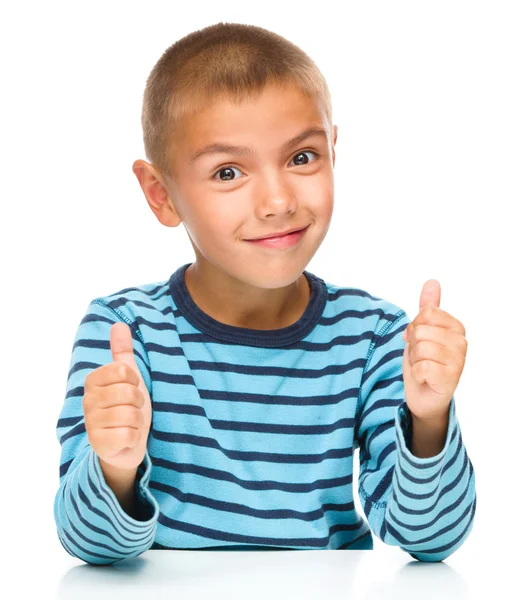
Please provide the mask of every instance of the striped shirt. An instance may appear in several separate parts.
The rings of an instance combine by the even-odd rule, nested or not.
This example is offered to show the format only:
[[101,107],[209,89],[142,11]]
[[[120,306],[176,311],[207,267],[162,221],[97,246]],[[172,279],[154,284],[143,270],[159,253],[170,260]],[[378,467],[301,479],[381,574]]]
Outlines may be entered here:
[[[230,326],[211,318],[194,303],[183,276],[190,263],[180,266],[167,280],[128,288],[90,302],[75,334],[64,404],[55,431],[61,447],[58,488],[53,506],[59,540],[68,553],[90,564],[110,564],[152,549],[361,549],[373,549],[372,533],[385,543],[398,547],[420,561],[442,561],[462,545],[472,529],[476,505],[475,474],[461,435],[453,396],[445,445],[438,455],[421,459],[411,453],[411,417],[404,398],[402,360],[405,344],[401,334],[410,322],[404,309],[360,289],[336,286],[305,270],[311,296],[302,317],[290,326],[270,331]],[[109,343],[111,326],[120,320],[128,324],[132,332],[134,356],[152,400],[152,422],[144,460],[138,469],[134,487],[140,514],[128,516],[104,479],[98,458],[88,442],[82,404],[85,377],[94,369],[113,361]],[[353,450],[359,449],[357,491],[364,515],[354,506]]]

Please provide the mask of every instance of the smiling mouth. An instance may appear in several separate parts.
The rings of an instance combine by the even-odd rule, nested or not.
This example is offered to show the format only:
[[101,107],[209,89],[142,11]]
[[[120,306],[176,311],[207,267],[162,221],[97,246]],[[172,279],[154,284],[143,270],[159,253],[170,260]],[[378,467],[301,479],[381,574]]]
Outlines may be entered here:
[[285,249],[295,247],[303,237],[309,226],[309,225],[302,229],[275,237],[247,240],[250,244],[271,249]]
[[244,240],[246,241],[254,241],[273,240],[283,238],[293,234],[297,234],[303,232],[308,226],[308,225],[300,229],[293,230],[288,233],[277,234],[277,235],[259,238],[249,239]]

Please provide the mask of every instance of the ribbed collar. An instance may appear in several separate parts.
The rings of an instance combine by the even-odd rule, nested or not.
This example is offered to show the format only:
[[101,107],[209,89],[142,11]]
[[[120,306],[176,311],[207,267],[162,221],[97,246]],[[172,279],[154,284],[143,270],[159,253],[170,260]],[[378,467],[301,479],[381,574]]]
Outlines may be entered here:
[[191,297],[184,278],[184,272],[193,263],[188,263],[179,267],[169,278],[169,287],[171,295],[178,310],[196,329],[214,338],[234,344],[263,347],[280,347],[296,343],[309,334],[317,324],[324,310],[327,300],[327,288],[324,280],[305,270],[304,273],[309,282],[311,290],[310,299],[304,312],[298,321],[286,327],[272,330],[261,330],[232,326],[216,320],[200,309]]

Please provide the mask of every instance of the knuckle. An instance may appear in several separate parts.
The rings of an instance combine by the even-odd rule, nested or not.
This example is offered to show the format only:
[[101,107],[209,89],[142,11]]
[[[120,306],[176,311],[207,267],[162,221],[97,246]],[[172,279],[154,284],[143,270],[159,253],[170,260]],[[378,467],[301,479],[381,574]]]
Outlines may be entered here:
[[141,423],[142,415],[140,410],[135,406],[125,405],[125,413],[124,417],[126,425],[129,427],[140,427]]
[[432,307],[424,307],[421,312],[421,316],[422,316],[424,320],[427,320],[432,317],[433,311]]
[[134,414],[134,425],[138,428],[142,427],[142,426],[144,422],[144,417],[142,413],[139,409],[135,409]]
[[123,380],[126,379],[127,371],[127,366],[123,363],[118,363],[118,367],[117,371],[119,379]]
[[137,404],[139,408],[143,406],[145,402],[145,399],[143,394],[136,386],[135,389],[135,399]]
[[132,384],[128,384],[127,387],[127,397],[128,403],[136,407],[138,403],[138,388]]
[[125,427],[123,431],[123,441],[127,444],[131,444],[134,440],[134,433],[133,429],[129,427]]
[[89,412],[91,408],[92,404],[92,396],[91,392],[85,392],[82,401],[82,405],[84,413],[85,414]]
[[434,347],[433,343],[427,340],[423,340],[418,344],[420,351],[424,354],[429,355],[432,351]]
[[88,432],[88,439],[91,445],[95,447],[99,446],[99,432],[95,429],[89,429]]
[[138,440],[140,437],[140,432],[138,428],[131,428],[130,431],[130,440],[133,446],[137,445]]

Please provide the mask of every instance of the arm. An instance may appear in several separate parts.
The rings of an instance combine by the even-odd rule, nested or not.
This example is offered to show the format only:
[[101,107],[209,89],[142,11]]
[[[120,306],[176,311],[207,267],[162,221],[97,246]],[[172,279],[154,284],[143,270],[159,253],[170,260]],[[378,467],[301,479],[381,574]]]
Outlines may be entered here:
[[462,545],[472,529],[476,504],[475,477],[473,467],[463,443],[453,396],[446,422],[430,426],[413,420],[405,401],[402,367],[402,360],[405,344],[401,336],[409,321],[404,311],[400,311],[373,337],[362,377],[357,415],[357,433],[360,450],[359,495],[368,521],[374,534],[387,544],[398,546],[419,561],[442,561]]
[[136,495],[135,486],[136,477],[138,469],[131,472],[124,472],[105,462],[99,456],[99,461],[104,479],[115,495],[118,500],[121,507],[130,517],[137,519],[138,511],[137,499]]
[[[124,558],[136,556],[149,549],[153,542],[160,508],[148,487],[152,464],[147,452],[132,481],[125,482],[109,469],[104,471],[98,457],[89,444],[85,428],[82,402],[85,378],[90,371],[113,360],[109,343],[109,331],[112,325],[119,320],[126,320],[125,316],[94,300],[81,322],[75,337],[67,382],[65,400],[57,424],[56,434],[61,446],[60,468],[59,472],[60,484],[54,500],[54,514],[59,540],[68,553],[90,564],[112,564]],[[134,351],[140,371],[151,395],[151,379],[145,349],[132,324]],[[135,512],[130,497],[130,485],[133,489]]]
[[449,415],[442,421],[432,422],[428,423],[417,418],[411,414],[412,422],[412,438],[410,446],[410,450],[415,457],[424,458],[432,457],[438,455],[444,448],[446,441],[449,425]]

